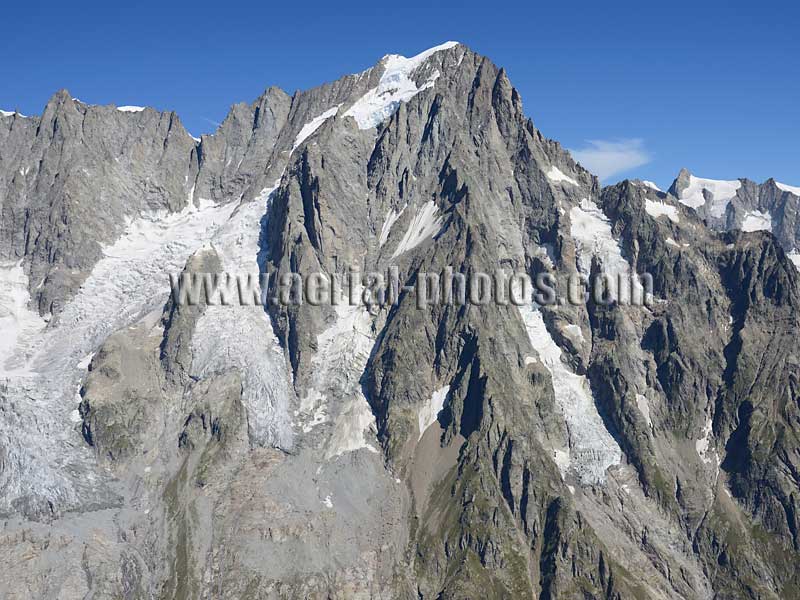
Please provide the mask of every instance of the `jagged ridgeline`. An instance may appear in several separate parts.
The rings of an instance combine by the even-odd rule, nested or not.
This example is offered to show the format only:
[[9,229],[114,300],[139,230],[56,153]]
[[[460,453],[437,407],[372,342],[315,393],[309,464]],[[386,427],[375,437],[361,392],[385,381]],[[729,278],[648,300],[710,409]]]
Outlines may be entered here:
[[[719,182],[681,173],[667,194],[639,180],[606,187],[536,129],[504,70],[459,43],[447,43],[410,58],[389,54],[368,70],[292,96],[271,87],[253,103],[235,105],[216,133],[194,140],[175,115],[147,108],[88,105],[58,91],[39,116],[0,114],[0,594],[4,598],[382,598],[588,598],[605,599],[798,598],[799,326],[799,189],[776,182]],[[650,274],[650,303],[488,303],[416,305],[413,293],[402,293],[394,305],[281,303],[187,304],[171,293],[170,276],[265,272],[306,277],[354,268],[383,273],[393,266],[404,285],[430,272],[493,273],[502,269],[563,282],[581,276]]]

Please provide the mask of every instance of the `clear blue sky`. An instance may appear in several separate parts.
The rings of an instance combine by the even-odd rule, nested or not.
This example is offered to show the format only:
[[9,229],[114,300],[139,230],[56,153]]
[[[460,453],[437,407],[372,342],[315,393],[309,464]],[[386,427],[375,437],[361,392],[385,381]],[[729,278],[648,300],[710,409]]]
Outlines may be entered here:
[[703,177],[726,179],[746,177],[761,181],[771,176],[791,185],[800,185],[800,12],[796,2],[670,2],[657,0],[589,2],[409,2],[224,2],[183,4],[166,0],[159,2],[72,2],[49,6],[35,1],[4,8],[0,51],[0,108],[38,115],[51,94],[62,87],[85,102],[145,105],[175,110],[192,134],[211,132],[233,102],[254,100],[268,85],[278,85],[290,93],[370,67],[385,53],[413,54],[447,40],[461,41],[505,68],[522,95],[526,112],[543,132],[571,149],[596,148],[587,142],[601,140],[600,150],[623,150],[622,162],[650,162],[608,178],[639,177],[667,186],[683,165]]

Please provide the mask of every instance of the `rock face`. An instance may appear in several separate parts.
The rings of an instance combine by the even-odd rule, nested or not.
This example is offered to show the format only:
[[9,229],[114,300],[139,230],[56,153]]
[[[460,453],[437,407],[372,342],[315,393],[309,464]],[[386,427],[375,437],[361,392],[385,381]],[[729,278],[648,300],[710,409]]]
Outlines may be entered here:
[[[504,71],[460,44],[448,43],[411,58],[388,55],[370,70],[292,96],[272,87],[251,105],[236,104],[216,134],[193,141],[174,114],[84,105],[59,91],[40,117],[0,116],[0,317],[9,334],[0,345],[0,590],[9,598],[747,598],[800,598],[797,558],[800,286],[790,253],[795,247],[798,196],[784,184],[700,180],[683,171],[668,195],[634,180],[601,189],[596,179],[535,128]],[[170,293],[169,275],[273,273],[269,296],[284,276],[388,271],[395,267],[401,287],[440,272],[550,274],[564,296],[568,281],[580,275],[652,274],[652,303],[597,302],[543,304],[502,302],[417,306],[418,292],[403,290],[392,305],[282,303],[186,304]],[[758,212],[772,218],[772,232],[753,231]]]

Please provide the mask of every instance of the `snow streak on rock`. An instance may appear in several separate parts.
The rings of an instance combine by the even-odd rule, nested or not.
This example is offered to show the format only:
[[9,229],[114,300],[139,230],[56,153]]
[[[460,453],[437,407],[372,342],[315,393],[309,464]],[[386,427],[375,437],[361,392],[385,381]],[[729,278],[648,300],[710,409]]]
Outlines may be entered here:
[[649,399],[648,401],[647,397],[641,394],[636,394],[637,406],[645,419],[648,425],[648,426],[652,427],[652,422],[650,414]]
[[566,175],[555,166],[551,166],[550,170],[546,174],[549,179],[555,182],[566,182],[579,187],[579,183],[575,179],[570,177]]
[[340,106],[337,105],[319,115],[303,126],[297,136],[292,147],[292,152],[308,138],[328,119],[336,115]]
[[627,268],[627,263],[622,257],[620,244],[613,237],[610,224],[606,216],[595,203],[588,199],[583,199],[579,206],[573,207],[570,212],[571,228],[571,234],[574,239],[578,253],[578,267],[584,275],[589,276],[591,272],[592,258],[596,257],[600,260],[606,272],[610,272],[613,267]]
[[641,302],[644,298],[644,290],[637,280],[632,279],[632,269],[627,260],[623,257],[621,244],[613,237],[610,222],[600,208],[589,199],[583,199],[579,206],[572,208],[570,212],[571,226],[571,234],[575,242],[579,269],[585,277],[590,277],[593,258],[599,261],[603,274],[607,277],[611,295],[615,299],[633,302]]
[[405,206],[397,213],[393,208],[387,216],[382,227],[379,239],[379,246],[382,247],[388,240],[392,227],[404,211],[406,207]]
[[432,200],[425,204],[417,212],[413,218],[404,236],[393,253],[391,258],[396,258],[402,254],[415,248],[428,239],[433,237],[438,234],[442,227],[443,219],[441,215],[437,217],[438,207]]
[[552,269],[557,262],[554,245],[549,243],[543,243],[543,244],[534,248],[534,255],[539,257],[548,268]]

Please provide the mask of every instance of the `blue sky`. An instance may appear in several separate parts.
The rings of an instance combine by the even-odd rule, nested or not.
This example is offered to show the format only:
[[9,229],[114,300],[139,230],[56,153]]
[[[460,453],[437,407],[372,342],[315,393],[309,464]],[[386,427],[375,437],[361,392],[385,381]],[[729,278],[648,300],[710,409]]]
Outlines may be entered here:
[[653,180],[667,187],[683,165],[702,177],[725,179],[748,177],[759,182],[771,176],[791,185],[800,185],[800,7],[791,2],[546,2],[396,2],[213,2],[64,3],[54,6],[31,1],[2,13],[4,24],[0,45],[0,108],[38,115],[54,91],[63,87],[85,102],[147,105],[176,111],[192,134],[211,133],[233,102],[253,100],[270,84],[292,92],[368,68],[387,52],[409,55],[448,40],[461,41],[505,68],[523,98],[526,112],[541,131],[609,172],[608,183],[629,176]]

